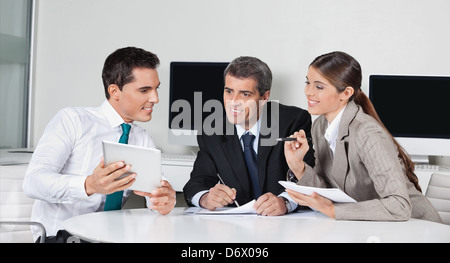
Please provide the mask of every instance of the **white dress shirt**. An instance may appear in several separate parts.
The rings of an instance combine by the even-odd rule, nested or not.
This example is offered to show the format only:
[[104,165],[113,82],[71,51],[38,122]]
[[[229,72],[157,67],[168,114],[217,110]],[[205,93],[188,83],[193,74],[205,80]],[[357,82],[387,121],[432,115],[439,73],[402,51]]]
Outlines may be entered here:
[[[28,197],[36,199],[32,211],[31,220],[40,222],[45,226],[48,236],[53,236],[62,228],[61,224],[66,219],[77,215],[99,211],[103,211],[106,198],[105,194],[95,194],[88,196],[85,190],[85,180],[94,170],[100,162],[102,155],[102,140],[118,142],[122,133],[121,125],[124,121],[106,99],[101,106],[92,108],[82,107],[71,107],[60,110],[49,122],[33,154],[24,179],[24,192]],[[133,123],[129,123],[132,127],[129,136],[128,144],[152,148],[156,148],[147,131]],[[122,204],[126,201],[132,190],[125,190]],[[38,228],[31,229],[36,239],[39,233]]]
[[325,139],[328,141],[330,149],[331,149],[333,157],[335,152],[336,144],[341,118],[346,107],[346,105],[338,114],[331,123],[329,123],[324,135]]
[[239,125],[235,125],[237,134],[242,148],[242,151],[244,151],[244,144],[242,138],[242,136],[248,132],[249,133],[255,136],[255,138],[253,142],[253,149],[255,152],[257,156],[258,154],[258,149],[259,133],[261,122],[261,118],[259,118],[256,124],[250,129],[248,131],[243,128],[243,127]]

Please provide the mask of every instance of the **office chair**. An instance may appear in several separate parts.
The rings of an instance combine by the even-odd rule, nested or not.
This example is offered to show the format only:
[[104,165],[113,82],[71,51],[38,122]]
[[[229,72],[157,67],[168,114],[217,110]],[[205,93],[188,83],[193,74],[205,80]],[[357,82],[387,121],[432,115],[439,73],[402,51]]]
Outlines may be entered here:
[[450,225],[450,174],[442,174],[437,172],[432,175],[425,195],[436,209],[437,209],[439,214],[443,220],[444,224]]
[[17,243],[28,243],[34,241],[31,231],[30,226],[36,226],[41,230],[41,235],[45,235],[46,233],[44,226],[37,222],[31,222],[30,220],[32,207],[35,200],[27,197],[26,197],[23,191],[23,180],[27,167],[26,165],[11,165],[9,166],[0,166],[0,243],[8,243],[12,242]]
[[[41,236],[46,236],[46,232],[45,228],[42,224],[38,222],[28,221],[5,221],[1,220],[0,223],[0,228],[6,228],[7,225],[15,226],[35,226],[39,228],[41,232]],[[0,236],[1,234],[2,236],[0,239],[0,243],[4,243],[6,242],[10,243],[13,242],[17,242],[18,240],[16,236],[20,234],[16,232],[18,231],[24,231],[20,229],[18,230],[13,229],[15,228],[8,228],[10,229],[9,233],[5,234],[5,232],[0,232]],[[45,238],[41,238],[39,243],[45,243]]]

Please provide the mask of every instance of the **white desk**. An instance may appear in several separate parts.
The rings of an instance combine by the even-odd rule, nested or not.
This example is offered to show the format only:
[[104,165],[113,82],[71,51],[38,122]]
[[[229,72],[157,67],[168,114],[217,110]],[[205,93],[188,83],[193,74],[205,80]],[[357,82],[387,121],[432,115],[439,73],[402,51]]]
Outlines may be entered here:
[[277,217],[247,216],[190,215],[182,213],[185,208],[176,208],[168,215],[164,216],[147,209],[137,209],[103,212],[81,215],[66,220],[63,224],[64,228],[72,234],[86,240],[98,242],[120,242],[193,243],[214,243],[218,242],[229,243],[255,243],[310,242],[450,242],[450,226],[432,222],[412,219],[406,222],[378,222],[356,221],[340,221],[328,218],[320,213],[311,212],[300,215],[292,215]]

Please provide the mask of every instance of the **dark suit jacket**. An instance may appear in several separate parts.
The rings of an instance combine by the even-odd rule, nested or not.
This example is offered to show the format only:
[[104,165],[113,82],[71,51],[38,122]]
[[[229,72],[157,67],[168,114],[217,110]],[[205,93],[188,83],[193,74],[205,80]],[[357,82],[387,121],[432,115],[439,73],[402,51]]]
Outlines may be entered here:
[[[225,135],[198,135],[197,140],[200,148],[189,180],[183,189],[187,203],[192,206],[191,201],[195,194],[213,187],[218,183],[218,172],[226,185],[237,190],[237,195],[236,199],[239,204],[244,204],[254,199],[241,144],[234,125],[230,124],[224,115],[224,127],[228,127]],[[307,136],[311,138],[311,115],[305,110],[291,106],[287,106],[274,102],[268,102],[264,108],[261,122],[260,135],[258,143],[258,172],[260,187],[263,194],[269,192],[278,195],[285,190],[277,181],[286,179],[286,174],[289,169],[285,159],[283,142],[276,143],[275,139],[279,137],[287,137],[301,129],[305,130]],[[310,149],[303,160],[310,165],[314,167],[314,152],[311,144]]]

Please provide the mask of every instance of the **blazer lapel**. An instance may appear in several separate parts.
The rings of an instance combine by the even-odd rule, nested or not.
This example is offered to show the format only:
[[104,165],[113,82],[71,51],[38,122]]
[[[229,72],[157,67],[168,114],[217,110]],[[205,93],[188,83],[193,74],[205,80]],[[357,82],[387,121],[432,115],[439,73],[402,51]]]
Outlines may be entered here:
[[347,105],[342,116],[338,134],[333,164],[332,173],[334,179],[338,187],[345,191],[345,182],[348,168],[349,164],[348,159],[348,151],[347,146],[348,142],[347,139],[349,135],[349,126],[355,117],[358,111],[357,105],[353,101],[349,101]]
[[249,189],[249,178],[245,161],[243,154],[242,148],[236,134],[230,135],[226,135],[224,141],[222,145],[224,152],[227,157],[231,167],[232,167],[233,173],[236,179],[241,185],[245,189]]
[[258,146],[257,164],[258,168],[258,177],[259,181],[260,189],[264,188],[265,181],[267,176],[265,167],[267,166],[267,163],[269,155],[273,148],[272,146],[261,146],[260,143],[262,135],[260,133],[260,140]]
[[324,137],[325,131],[327,127],[327,121],[324,116],[320,116],[317,120],[318,127],[317,131],[314,135],[315,138],[317,138],[314,142],[314,146],[316,149],[316,153],[319,154],[318,158],[321,162],[321,165],[328,178],[331,184],[335,184],[332,171],[333,165],[333,157],[329,145],[327,141]]
[[347,150],[345,144],[346,144],[344,140],[341,140],[336,143],[335,155],[334,158],[332,171],[333,177],[334,180],[337,185],[336,186],[345,191],[344,186],[345,186],[345,182],[347,171],[348,165]]
[[[279,114],[275,114],[272,117],[272,106],[275,104],[272,102],[268,102],[263,109],[263,113],[261,115],[261,123],[259,135],[258,148],[257,158],[258,174],[260,189],[264,189],[263,185],[264,186],[267,175],[266,170],[267,163],[270,153],[273,148],[273,146],[277,144],[276,138],[280,137],[279,136]],[[276,103],[274,107],[279,107]],[[274,112],[279,113],[279,110]]]

